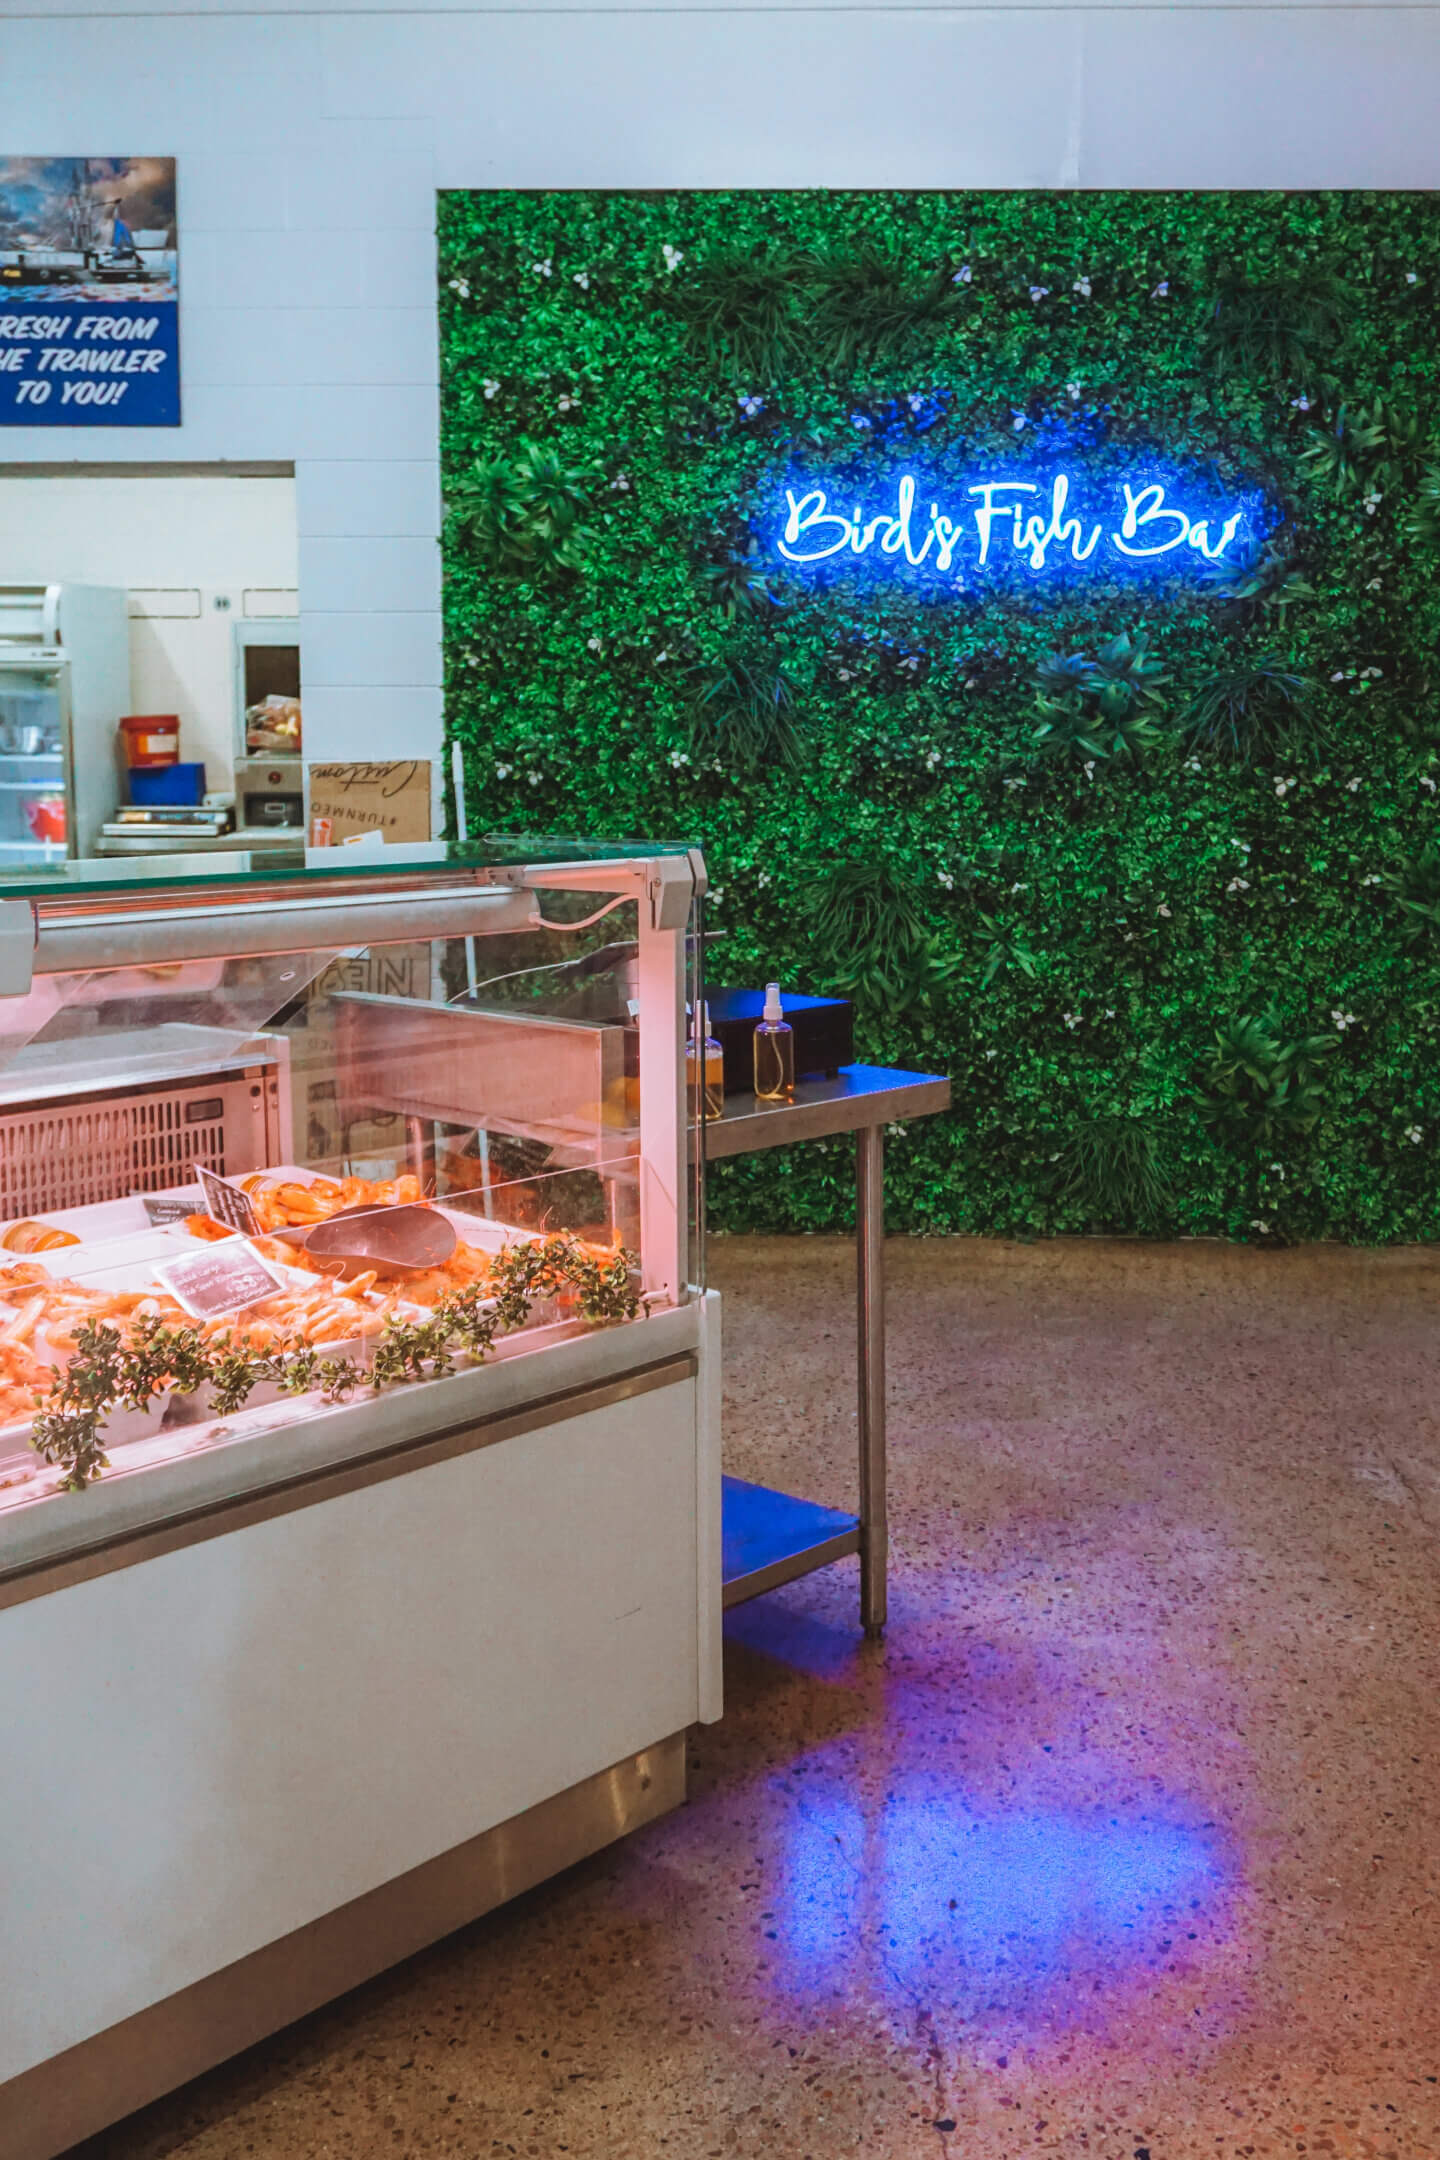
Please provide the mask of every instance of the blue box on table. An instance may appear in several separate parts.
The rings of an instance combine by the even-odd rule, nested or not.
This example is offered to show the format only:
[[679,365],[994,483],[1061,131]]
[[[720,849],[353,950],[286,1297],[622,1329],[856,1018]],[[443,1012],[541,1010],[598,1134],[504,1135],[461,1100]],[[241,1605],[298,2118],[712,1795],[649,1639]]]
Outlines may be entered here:
[[203,762],[178,762],[167,766],[131,768],[128,774],[130,801],[134,806],[197,806],[202,803],[206,790],[206,770]]

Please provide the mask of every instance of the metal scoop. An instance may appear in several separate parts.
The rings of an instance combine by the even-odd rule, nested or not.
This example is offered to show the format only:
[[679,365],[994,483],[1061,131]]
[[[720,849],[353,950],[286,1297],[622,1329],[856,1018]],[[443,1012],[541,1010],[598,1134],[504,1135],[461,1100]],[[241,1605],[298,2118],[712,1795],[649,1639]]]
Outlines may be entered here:
[[434,1208],[415,1204],[391,1206],[361,1206],[343,1210],[316,1224],[277,1233],[288,1243],[302,1246],[315,1260],[338,1264],[335,1271],[342,1277],[374,1267],[402,1275],[419,1275],[442,1265],[453,1255],[459,1239],[452,1223]]

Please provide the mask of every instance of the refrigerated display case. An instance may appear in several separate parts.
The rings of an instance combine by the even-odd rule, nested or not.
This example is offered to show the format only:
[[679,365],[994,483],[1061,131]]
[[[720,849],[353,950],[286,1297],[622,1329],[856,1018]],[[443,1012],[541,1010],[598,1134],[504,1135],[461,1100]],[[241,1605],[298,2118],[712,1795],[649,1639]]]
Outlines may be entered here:
[[114,814],[120,788],[114,731],[129,702],[130,664],[127,595],[118,588],[52,583],[0,586],[0,868],[40,868],[68,857],[93,855],[103,822]]
[[10,2013],[0,2038],[0,2144],[12,2160],[39,2160],[684,1797],[683,1729],[719,1713],[720,1522],[717,1302],[703,1290],[703,1202],[686,1142],[684,1027],[700,946],[704,866],[688,849],[493,840],[480,847],[310,851],[302,868],[205,857],[0,876],[0,1779],[27,1832],[24,1868],[5,1874]]

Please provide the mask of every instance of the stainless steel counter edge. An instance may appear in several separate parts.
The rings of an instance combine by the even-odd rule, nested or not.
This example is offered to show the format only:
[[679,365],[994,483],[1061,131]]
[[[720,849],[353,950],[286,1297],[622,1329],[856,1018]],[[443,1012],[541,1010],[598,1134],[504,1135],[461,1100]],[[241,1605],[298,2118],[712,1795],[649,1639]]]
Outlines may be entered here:
[[[793,1102],[762,1102],[747,1094],[728,1097],[724,1114],[703,1126],[706,1161],[857,1131],[863,1127],[939,1113],[952,1105],[951,1081],[946,1077],[857,1064],[842,1068],[834,1078],[800,1081]],[[691,1126],[691,1147],[695,1149],[697,1128]]]
[[698,1348],[699,1310],[693,1303],[618,1326],[595,1328],[431,1382],[399,1386],[381,1396],[298,1415],[293,1423],[203,1448],[167,1463],[127,1474],[118,1466],[84,1494],[57,1494],[0,1518],[0,1579],[155,1527],[178,1516],[253,1497],[267,1488],[473,1421],[503,1416],[564,1392],[607,1381]]

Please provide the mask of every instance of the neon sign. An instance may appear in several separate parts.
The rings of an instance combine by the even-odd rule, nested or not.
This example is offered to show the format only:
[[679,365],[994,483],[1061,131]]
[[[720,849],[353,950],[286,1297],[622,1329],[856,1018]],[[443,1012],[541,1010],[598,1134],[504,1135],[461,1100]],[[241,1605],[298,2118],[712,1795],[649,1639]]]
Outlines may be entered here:
[[1136,564],[1174,555],[1177,568],[1193,551],[1211,563],[1224,557],[1246,521],[1243,507],[1196,517],[1167,501],[1164,483],[1122,481],[1108,520],[1083,516],[1071,503],[1071,478],[1062,471],[1047,483],[1002,479],[981,481],[965,488],[973,507],[956,517],[932,500],[921,513],[914,475],[900,476],[894,507],[869,516],[858,503],[852,510],[830,509],[827,488],[785,489],[788,508],[776,549],[791,564],[811,565],[841,557],[860,558],[873,549],[914,569],[945,573],[966,565],[972,540],[974,568],[994,570],[1017,554],[1034,574],[1067,563],[1096,566],[1114,555]]

